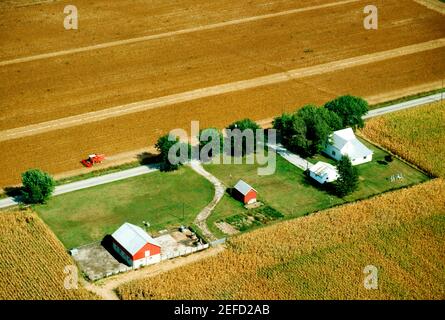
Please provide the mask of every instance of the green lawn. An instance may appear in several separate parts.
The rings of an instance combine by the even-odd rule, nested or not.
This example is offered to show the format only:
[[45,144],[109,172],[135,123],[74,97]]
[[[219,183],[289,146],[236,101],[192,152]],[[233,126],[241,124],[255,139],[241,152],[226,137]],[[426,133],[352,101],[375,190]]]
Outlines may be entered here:
[[[381,149],[376,147],[364,140],[359,138],[359,140],[369,148],[374,151],[372,162],[356,166],[360,176],[360,182],[359,189],[346,199],[350,201],[367,197],[371,195],[394,189],[428,180],[426,175],[410,166],[404,162],[394,157],[392,162],[385,164],[380,164],[379,161],[384,161],[385,156],[389,154]],[[336,161],[324,155],[318,155],[307,160],[313,163],[320,161],[328,162],[335,165]],[[390,176],[400,173],[403,175],[404,179],[391,183]]]
[[36,210],[68,249],[102,239],[105,235],[113,232],[124,222],[128,222],[142,226],[142,221],[147,221],[151,224],[150,231],[158,231],[171,226],[177,226],[181,224],[191,224],[200,210],[208,204],[213,197],[214,190],[212,184],[194,172],[187,166],[178,171],[169,173],[156,172],[145,175],[91,188],[70,193],[52,198],[47,205],[35,206]]
[[[347,202],[365,198],[393,189],[429,180],[427,176],[396,158],[390,164],[379,164],[377,160],[382,160],[387,153],[365,142],[363,142],[375,152],[373,162],[357,166],[360,176],[360,186],[358,190],[344,199],[337,198],[313,185],[303,173],[304,172],[294,166],[278,155],[276,172],[272,175],[260,177],[257,173],[257,165],[221,165],[209,164],[205,166],[207,170],[223,181],[227,186],[233,186],[239,179],[243,179],[258,191],[258,199],[264,202],[284,214],[286,218],[296,217]],[[222,232],[213,223],[230,216],[246,212],[242,204],[226,195],[218,205],[208,220],[209,228],[218,236],[223,236]],[[318,154],[315,158],[308,159],[312,164],[320,160],[327,162],[335,163],[335,161]],[[401,172],[405,178],[397,182],[391,182],[388,177]]]

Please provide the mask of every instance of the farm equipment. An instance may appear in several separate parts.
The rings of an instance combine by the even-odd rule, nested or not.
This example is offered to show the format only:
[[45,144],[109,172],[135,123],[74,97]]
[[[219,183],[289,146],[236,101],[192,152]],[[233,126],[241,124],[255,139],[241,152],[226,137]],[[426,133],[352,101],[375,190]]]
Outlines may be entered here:
[[93,165],[97,163],[101,163],[104,159],[105,161],[105,155],[101,154],[90,154],[88,158],[81,161],[81,162],[84,166],[89,168],[93,166]]

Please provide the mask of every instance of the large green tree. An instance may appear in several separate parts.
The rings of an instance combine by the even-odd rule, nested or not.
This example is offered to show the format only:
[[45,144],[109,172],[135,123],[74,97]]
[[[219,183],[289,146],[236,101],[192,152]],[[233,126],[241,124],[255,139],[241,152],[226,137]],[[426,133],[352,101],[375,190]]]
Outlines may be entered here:
[[352,127],[353,129],[360,128],[364,128],[364,121],[362,117],[368,113],[369,107],[367,101],[359,97],[349,95],[345,95],[337,98],[325,104],[325,108],[337,114],[342,120],[342,127]]
[[22,192],[23,202],[30,204],[45,203],[49,198],[53,192],[55,188],[55,181],[49,174],[42,171],[38,169],[30,169],[22,174],[22,185],[23,183]]
[[208,128],[206,129],[200,130],[198,140],[199,138],[199,143],[200,157],[201,161],[208,161],[214,156],[220,154],[223,149],[224,139],[222,132],[218,129],[214,128]]
[[256,150],[256,130],[262,129],[257,123],[250,119],[242,119],[244,120],[237,121],[229,125],[226,129],[228,129],[227,133],[228,132],[225,143],[225,147],[230,146],[230,150],[232,155],[239,156],[243,156],[251,153]]
[[160,152],[161,164],[161,171],[174,171],[178,169],[190,156],[191,152],[191,145],[181,142],[180,142],[179,138],[169,139],[169,135],[165,135],[160,137],[154,147]]
[[344,197],[349,194],[357,190],[359,182],[359,179],[357,169],[353,167],[349,157],[343,156],[337,163],[336,167],[339,175],[338,179],[334,183],[334,190],[336,195],[340,197]]
[[332,132],[332,130],[323,115],[319,108],[313,105],[305,106],[297,112],[297,116],[301,117],[305,123],[307,129],[306,133],[306,137],[308,141],[308,155],[312,156],[317,153],[324,149],[326,141],[328,140],[329,136]]
[[283,145],[293,151],[298,153],[303,156],[311,156],[319,152],[325,148],[325,144],[333,130],[337,130],[341,128],[341,120],[338,115],[326,109],[320,108],[313,105],[307,105],[293,114],[284,114],[280,117],[274,119],[273,126],[276,130],[280,132]]

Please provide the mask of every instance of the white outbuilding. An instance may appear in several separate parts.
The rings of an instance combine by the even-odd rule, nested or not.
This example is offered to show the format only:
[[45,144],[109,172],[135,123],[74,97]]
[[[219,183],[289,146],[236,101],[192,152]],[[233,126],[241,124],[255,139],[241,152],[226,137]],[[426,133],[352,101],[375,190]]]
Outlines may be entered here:
[[338,177],[338,173],[336,167],[330,164],[325,162],[320,161],[315,164],[316,165],[311,166],[309,170],[310,176],[312,178],[321,184],[322,184],[335,181]]
[[350,158],[352,165],[357,165],[372,161],[373,151],[369,149],[362,143],[358,140],[353,131],[352,128],[348,128],[336,131],[335,131],[330,138],[330,141],[328,142],[326,147],[323,151],[329,156],[336,160],[340,160],[343,156],[347,156]]

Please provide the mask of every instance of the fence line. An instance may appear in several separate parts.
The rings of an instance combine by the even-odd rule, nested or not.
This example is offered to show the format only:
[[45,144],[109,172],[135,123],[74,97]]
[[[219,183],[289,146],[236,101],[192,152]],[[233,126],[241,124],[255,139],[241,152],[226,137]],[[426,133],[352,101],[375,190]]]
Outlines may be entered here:
[[[161,254],[161,261],[162,261],[175,258],[181,256],[187,255],[196,252],[204,250],[210,247],[208,243],[207,244],[199,245],[195,247],[188,247],[180,249],[172,253],[168,254]],[[142,267],[137,268],[133,266],[122,266],[124,265],[120,266],[118,270],[113,271],[105,272],[95,277],[90,277],[89,276],[90,280],[95,281],[103,278],[108,277],[132,270],[136,270]],[[215,241],[215,242],[219,241],[224,240],[223,242],[225,242],[225,238]]]
[[203,245],[199,245],[195,247],[189,247],[182,249],[176,251],[172,253],[162,254],[161,255],[161,261],[174,258],[181,256],[187,255],[192,253],[206,249],[209,247],[209,244],[205,244]]

